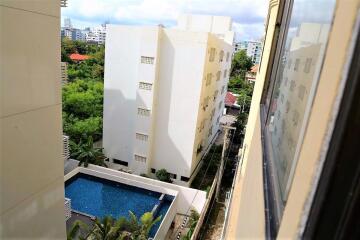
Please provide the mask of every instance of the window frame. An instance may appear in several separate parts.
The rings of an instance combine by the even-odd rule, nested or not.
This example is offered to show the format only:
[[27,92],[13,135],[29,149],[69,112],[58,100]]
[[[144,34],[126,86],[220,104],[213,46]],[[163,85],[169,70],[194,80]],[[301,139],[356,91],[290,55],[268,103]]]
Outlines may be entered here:
[[[308,120],[310,115],[312,102],[316,93],[316,86],[311,85],[308,98],[310,102],[307,103],[304,112],[302,123],[299,133],[299,137],[295,146],[295,150],[293,160],[290,167],[290,171],[285,190],[286,195],[282,197],[276,170],[276,165],[271,152],[271,142],[267,130],[267,125],[270,120],[270,108],[276,84],[277,77],[280,70],[281,57],[284,51],[292,15],[294,0],[291,0],[280,3],[277,22],[278,30],[275,26],[274,35],[272,46],[275,50],[273,55],[270,54],[269,65],[266,75],[260,103],[260,112],[263,159],[263,176],[266,223],[266,237],[269,239],[276,238],[280,226],[283,213],[291,187],[296,166],[304,136]],[[294,71],[302,71],[306,66],[302,66],[300,60],[296,69],[296,59],[291,62],[290,68],[294,68]],[[314,74],[317,80],[311,84],[317,85],[321,74],[323,63]],[[328,39],[324,47],[326,54],[326,50],[330,36],[328,34]],[[314,62],[310,60],[310,69]],[[294,93],[298,98],[298,93],[296,90]],[[292,79],[287,79],[289,85]],[[324,54],[322,61],[327,57]],[[335,12],[332,13],[333,19]],[[287,64],[285,67],[288,68]]]

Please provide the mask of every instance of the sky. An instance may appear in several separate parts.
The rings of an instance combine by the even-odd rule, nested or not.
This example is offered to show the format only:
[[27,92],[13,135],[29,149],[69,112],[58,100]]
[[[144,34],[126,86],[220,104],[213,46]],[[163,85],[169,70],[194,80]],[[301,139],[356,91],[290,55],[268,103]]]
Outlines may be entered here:
[[140,25],[155,25],[162,24],[167,27],[174,26],[179,15],[183,13],[229,16],[233,19],[233,30],[236,34],[236,41],[245,40],[259,40],[264,34],[264,25],[268,7],[268,0],[68,0],[68,8],[62,8],[62,23],[64,18],[70,18],[73,26],[77,28],[92,27],[99,25],[104,22],[107,21],[113,24]]

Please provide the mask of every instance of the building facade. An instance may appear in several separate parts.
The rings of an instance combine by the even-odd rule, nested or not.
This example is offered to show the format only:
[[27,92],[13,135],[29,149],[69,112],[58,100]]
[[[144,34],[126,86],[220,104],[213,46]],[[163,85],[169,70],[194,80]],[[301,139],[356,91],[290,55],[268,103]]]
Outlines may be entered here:
[[[60,1],[55,0],[43,1],[6,1],[0,0],[0,7],[0,63],[0,188],[0,239],[66,239],[64,208],[64,161],[62,155],[62,135],[60,63]],[[31,40],[23,41],[30,36]]]
[[[338,239],[359,238],[357,210],[360,204],[358,143],[359,129],[359,101],[358,92],[360,88],[359,57],[360,45],[359,36],[359,16],[360,0],[339,0],[323,1],[301,0],[288,1],[274,0],[270,1],[263,55],[256,79],[244,142],[239,154],[237,172],[227,211],[223,234],[223,239]],[[321,9],[321,16],[314,18],[317,9]]]
[[262,47],[262,42],[258,41],[242,41],[240,42],[235,44],[235,52],[237,52],[241,50],[245,50],[246,52],[247,56],[251,58],[254,64],[258,64],[260,63]]
[[224,108],[224,102],[231,64],[233,34],[231,30],[231,19],[226,17],[198,16],[185,15],[180,18],[177,28],[167,29],[161,26],[153,27],[134,27],[109,25],[107,30],[105,69],[103,136],[103,145],[105,153],[112,163],[125,165],[138,174],[151,174],[160,169],[165,169],[170,173],[175,183],[187,185],[191,180],[203,154],[216,135],[219,128],[219,121]]

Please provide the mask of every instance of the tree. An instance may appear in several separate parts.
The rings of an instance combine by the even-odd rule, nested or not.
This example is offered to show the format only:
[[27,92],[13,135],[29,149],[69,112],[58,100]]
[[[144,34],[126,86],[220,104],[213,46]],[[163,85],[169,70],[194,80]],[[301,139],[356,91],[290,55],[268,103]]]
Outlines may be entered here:
[[110,216],[106,216],[100,221],[96,218],[94,226],[89,236],[91,238],[101,240],[106,240],[119,239],[120,236],[123,236],[120,231],[124,226],[126,223],[126,219],[123,217],[119,218],[116,222],[115,219]]
[[170,178],[170,173],[168,173],[166,169],[161,169],[155,172],[157,173],[155,174],[158,180],[165,182],[171,183],[172,182]]
[[[136,216],[133,212],[129,211],[130,219],[126,219],[125,217],[121,217],[116,220],[111,216],[106,216],[101,220],[95,220],[93,228],[91,229],[84,223],[80,221],[76,221],[71,229],[68,234],[68,240],[74,239],[79,236],[79,239],[94,240],[92,239],[101,240],[148,240],[150,231],[155,224],[160,221],[162,216],[160,216],[155,219],[153,218],[153,214],[150,212],[146,212],[141,216],[139,221]],[[79,234],[81,232],[84,234]]]
[[94,148],[93,145],[93,141],[92,137],[89,137],[86,143],[82,143],[82,139],[79,143],[75,143],[74,141],[70,141],[70,143],[71,157],[75,159],[79,160],[79,166],[84,165],[85,168],[89,165],[87,164],[92,164],[107,167],[107,166],[104,161],[105,157],[102,152],[102,148]]
[[65,133],[74,141],[78,143],[81,140],[87,140],[87,138],[91,136],[95,141],[101,139],[102,133],[102,123],[103,101],[103,83],[89,80],[88,81],[82,80],[78,80],[68,84],[63,87],[63,128]]
[[248,57],[245,50],[240,50],[239,52],[235,53],[234,57],[232,61],[231,74],[231,76],[241,75],[245,76],[245,73],[250,70],[253,65],[253,63],[250,57]]
[[199,213],[195,210],[191,210],[191,211],[188,223],[187,222],[187,226],[189,229],[187,233],[182,239],[183,240],[190,240],[197,224],[200,217]]

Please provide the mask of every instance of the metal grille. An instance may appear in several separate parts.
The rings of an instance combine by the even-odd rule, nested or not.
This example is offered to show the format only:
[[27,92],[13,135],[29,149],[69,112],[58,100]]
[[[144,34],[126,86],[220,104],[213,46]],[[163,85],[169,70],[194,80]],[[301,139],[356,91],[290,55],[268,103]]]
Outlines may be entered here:
[[69,137],[64,135],[63,136],[63,155],[64,161],[68,160],[70,158],[69,143]]
[[65,203],[64,201],[65,209],[65,217],[66,221],[71,218],[71,199],[67,198],[65,198]]
[[67,7],[67,0],[60,0],[60,3],[61,7]]

